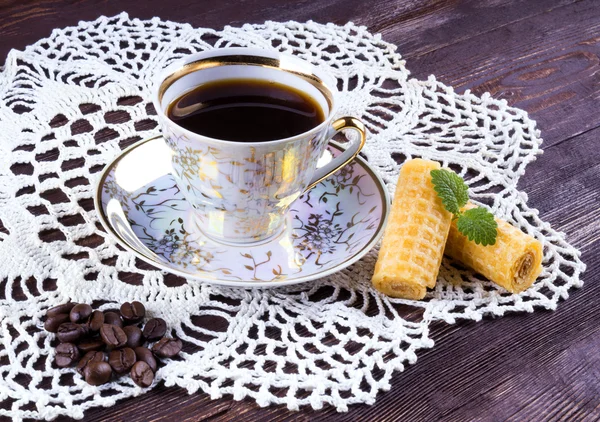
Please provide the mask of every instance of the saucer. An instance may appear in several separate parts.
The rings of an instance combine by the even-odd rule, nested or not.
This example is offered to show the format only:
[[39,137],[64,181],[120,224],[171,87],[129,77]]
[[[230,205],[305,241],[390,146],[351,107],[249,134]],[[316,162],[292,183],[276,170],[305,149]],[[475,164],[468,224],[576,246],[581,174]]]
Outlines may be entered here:
[[[363,159],[356,157],[353,162],[318,184],[294,202],[288,214],[285,228],[279,235],[260,244],[233,246],[217,242],[205,236],[196,224],[192,209],[179,190],[171,173],[170,150],[161,135],[138,142],[125,150],[105,168],[96,187],[95,206],[103,227],[122,246],[143,260],[162,270],[195,280],[226,286],[261,288],[282,286],[308,281],[329,275],[354,263],[367,253],[381,237],[389,209],[389,197],[382,181]],[[343,153],[343,148],[331,142],[321,162]]]

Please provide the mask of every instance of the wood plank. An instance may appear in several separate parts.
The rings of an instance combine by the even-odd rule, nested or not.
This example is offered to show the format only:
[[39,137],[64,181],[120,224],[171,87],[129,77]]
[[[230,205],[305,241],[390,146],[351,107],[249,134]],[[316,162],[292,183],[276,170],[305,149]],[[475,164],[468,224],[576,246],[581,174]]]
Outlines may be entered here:
[[537,123],[547,146],[594,128],[600,125],[600,117],[596,111],[600,108],[600,73],[597,68],[600,63],[600,10],[594,0],[586,0],[525,19],[418,57],[413,58],[406,64],[418,79],[433,73],[440,81],[453,86],[460,92],[469,89],[479,95],[489,91],[493,97],[506,99],[510,105],[525,109]]
[[505,25],[572,3],[577,0],[550,0],[543,2],[533,2],[526,0],[499,0],[486,4],[477,0],[469,0],[459,3],[449,0],[407,1],[389,1],[379,0],[367,3],[357,1],[335,0],[326,2],[297,0],[288,2],[275,2],[271,0],[246,0],[242,8],[237,1],[208,0],[203,2],[181,1],[176,8],[168,2],[153,0],[142,4],[135,0],[124,0],[117,2],[44,0],[33,2],[0,4],[0,34],[4,38],[0,48],[0,64],[10,48],[22,49],[42,37],[50,35],[51,29],[74,25],[81,20],[93,20],[102,15],[111,16],[126,10],[132,17],[146,19],[156,16],[177,22],[188,22],[195,26],[220,28],[226,25],[241,25],[245,23],[261,23],[267,20],[285,21],[291,18],[300,22],[311,20],[343,24],[350,21],[367,26],[371,32],[382,32],[385,40],[399,45],[402,53],[407,57],[432,51]]
[[561,7],[572,4],[577,0],[539,2],[507,0],[499,0],[487,2],[477,1],[443,2],[436,1],[418,2],[408,5],[400,5],[394,2],[383,3],[375,16],[371,13],[363,18],[370,20],[363,23],[372,31],[381,33],[384,40],[397,44],[402,55],[408,59],[427,54],[470,39],[478,39],[481,35],[539,15],[546,15]]
[[600,241],[600,171],[600,129],[598,128],[571,139],[545,149],[544,154],[540,156],[536,162],[530,164],[525,175],[518,184],[519,189],[527,193],[529,197],[529,203],[537,208],[544,219],[567,234],[567,239],[582,249],[587,261],[591,261],[593,256],[599,256],[596,252],[597,246]]

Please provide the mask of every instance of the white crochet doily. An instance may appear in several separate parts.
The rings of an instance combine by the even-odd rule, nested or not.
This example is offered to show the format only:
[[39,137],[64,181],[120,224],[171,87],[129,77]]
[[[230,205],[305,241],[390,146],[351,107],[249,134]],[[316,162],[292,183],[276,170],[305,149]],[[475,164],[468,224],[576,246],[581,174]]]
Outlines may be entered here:
[[[258,405],[283,404],[292,410],[307,405],[317,409],[329,404],[342,412],[355,403],[374,403],[379,390],[389,390],[391,375],[416,361],[416,351],[433,346],[428,327],[432,321],[480,320],[486,314],[502,315],[508,311],[532,311],[537,307],[553,310],[560,299],[567,299],[569,288],[582,286],[580,275],[584,268],[577,251],[526,205],[527,195],[517,190],[518,178],[541,151],[539,133],[527,114],[487,95],[458,94],[432,77],[425,81],[410,79],[403,60],[393,47],[360,26],[289,22],[226,28],[220,31],[153,19],[143,22],[123,14],[59,30],[22,51],[10,51],[0,81],[0,417],[50,419],[61,414],[80,419],[89,407],[113,405],[117,400],[144,393],[127,376],[101,387],[88,386],[74,370],[53,368],[55,336],[41,330],[45,309],[70,300],[111,308],[126,300],[141,300],[152,315],[163,317],[185,345],[180,360],[170,360],[156,373],[156,381],[219,398],[227,394],[238,400],[251,397]],[[98,172],[126,146],[138,139],[159,133],[149,98],[149,85],[157,72],[176,59],[193,52],[235,45],[286,51],[325,68],[337,78],[343,106],[339,113],[359,116],[371,132],[363,153],[393,190],[400,165],[407,157],[420,156],[443,162],[467,178],[474,198],[491,206],[494,212],[539,239],[544,245],[544,272],[532,288],[519,295],[513,295],[445,259],[436,288],[422,301],[393,300],[377,293],[370,285],[377,249],[349,268],[324,279],[289,288],[255,291],[220,288],[178,278],[156,270],[124,251],[101,229],[91,201]]]

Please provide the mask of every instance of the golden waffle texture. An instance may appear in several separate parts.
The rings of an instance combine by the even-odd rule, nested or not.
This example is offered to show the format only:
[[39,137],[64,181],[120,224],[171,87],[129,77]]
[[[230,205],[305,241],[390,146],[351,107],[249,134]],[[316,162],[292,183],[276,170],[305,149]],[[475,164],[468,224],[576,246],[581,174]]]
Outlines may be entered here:
[[[452,222],[446,246],[445,254],[455,260],[481,274],[491,281],[513,293],[519,293],[530,287],[542,271],[543,248],[541,243],[531,236],[514,227],[505,221],[495,218],[498,225],[496,244],[483,246],[469,240],[457,230],[456,222]],[[464,207],[462,211],[476,207],[470,203]]]
[[434,288],[453,214],[445,210],[441,201],[434,190],[430,174],[431,170],[440,168],[439,163],[420,159],[413,159],[405,163],[401,169],[392,206],[372,280],[373,286],[386,295],[410,299],[421,299],[425,296],[426,288]]

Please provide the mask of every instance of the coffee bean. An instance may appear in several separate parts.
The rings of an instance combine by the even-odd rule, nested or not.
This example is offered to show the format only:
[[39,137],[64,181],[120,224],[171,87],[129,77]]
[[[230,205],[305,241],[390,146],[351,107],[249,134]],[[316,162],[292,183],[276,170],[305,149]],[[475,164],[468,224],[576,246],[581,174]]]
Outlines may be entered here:
[[180,352],[182,348],[182,344],[181,340],[177,339],[170,338],[164,337],[156,343],[154,345],[152,348],[153,353],[159,357],[168,358],[172,357],[176,355]]
[[71,310],[76,304],[77,303],[67,302],[69,303],[62,304],[54,307],[47,310],[46,315],[46,317],[50,317],[64,314],[69,315],[69,314]]
[[112,370],[110,365],[106,362],[96,362],[92,361],[86,366],[84,373],[85,380],[88,384],[93,385],[100,385],[104,384],[110,380],[112,374]]
[[120,315],[115,312],[109,311],[104,314],[104,323],[106,324],[115,325],[122,328],[123,326],[123,322]]
[[88,336],[90,333],[90,329],[88,324],[86,323],[82,323],[84,324],[79,324],[82,330],[82,337]]
[[93,310],[91,306],[87,304],[77,304],[71,309],[70,314],[70,318],[72,322],[77,323],[85,322],[90,315],[92,314]]
[[66,322],[70,321],[69,314],[57,314],[48,316],[44,324],[45,330],[49,332],[56,333],[60,325]]
[[127,336],[123,330],[123,329],[115,325],[108,324],[104,324],[100,330],[100,334],[102,339],[106,345],[112,348],[117,348],[121,347],[125,345],[127,341]]
[[120,308],[120,312],[125,322],[130,323],[136,323],[142,320],[145,315],[145,308],[143,304],[137,301],[130,302],[132,303],[127,302],[123,303]]
[[84,375],[87,365],[91,362],[104,362],[106,359],[106,354],[100,351],[91,351],[86,353],[83,357],[79,362],[76,369],[79,374]]
[[98,310],[94,310],[92,313],[88,322],[88,326],[90,330],[94,332],[98,332],[101,328],[104,323],[105,319],[105,316],[103,312]]
[[143,332],[144,337],[149,340],[155,340],[160,338],[164,336],[166,332],[166,322],[161,318],[153,318],[148,320],[144,327]]
[[82,337],[86,332],[84,327],[78,324],[70,322],[65,322],[58,327],[57,334],[58,339],[62,343],[74,343]]
[[143,388],[148,387],[151,385],[154,379],[154,373],[150,367],[146,362],[142,361],[137,361],[133,366],[130,371],[130,375],[133,381],[138,385]]
[[137,347],[134,349],[136,356],[136,360],[146,362],[153,372],[156,372],[157,368],[157,362],[153,354],[148,348],[144,347]]
[[89,339],[85,340],[79,342],[78,345],[79,350],[83,353],[86,353],[92,351],[97,351],[102,350],[105,346],[105,344],[101,338],[96,337],[96,338]]
[[56,348],[55,362],[57,366],[62,368],[70,366],[78,360],[80,355],[79,351],[75,345],[71,343],[60,343]]
[[109,355],[109,363],[114,371],[118,373],[123,373],[129,371],[136,361],[136,355],[133,349],[126,347],[121,349],[111,351]]
[[123,330],[127,336],[127,341],[126,345],[131,348],[135,348],[141,346],[144,342],[141,329],[134,325],[129,326],[124,326]]

